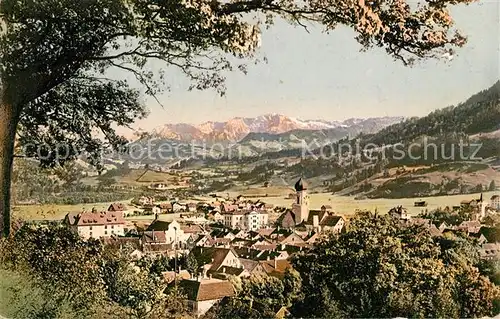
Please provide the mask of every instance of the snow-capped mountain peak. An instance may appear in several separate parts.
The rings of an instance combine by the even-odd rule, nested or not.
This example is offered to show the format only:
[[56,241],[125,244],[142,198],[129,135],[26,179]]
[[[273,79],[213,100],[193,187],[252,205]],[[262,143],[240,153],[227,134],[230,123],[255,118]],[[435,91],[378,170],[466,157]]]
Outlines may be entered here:
[[[378,122],[378,118],[366,119],[349,119],[345,121],[304,120],[275,113],[270,113],[252,118],[235,117],[225,122],[215,122],[209,121],[197,125],[181,123],[177,124],[166,124],[153,129],[151,135],[157,137],[177,140],[187,142],[197,141],[214,142],[235,142],[240,140],[250,133],[269,133],[276,134],[283,133],[295,130],[321,130],[362,125],[366,120],[372,126]],[[400,121],[404,118],[398,117],[391,118],[381,118],[380,121],[381,126],[386,126]]]

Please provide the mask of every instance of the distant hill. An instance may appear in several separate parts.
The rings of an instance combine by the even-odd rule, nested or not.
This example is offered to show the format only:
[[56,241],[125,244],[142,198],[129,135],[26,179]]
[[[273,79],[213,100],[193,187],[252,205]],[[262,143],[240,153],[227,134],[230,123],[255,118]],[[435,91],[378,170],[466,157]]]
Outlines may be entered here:
[[252,154],[260,154],[272,150],[282,150],[302,148],[305,144],[309,147],[319,147],[326,144],[334,142],[347,137],[354,137],[361,133],[370,134],[375,133],[392,124],[402,122],[404,117],[382,117],[378,118],[358,119],[350,119],[343,122],[336,127],[318,130],[310,130],[298,129],[276,134],[271,133],[251,132],[231,148],[235,149],[242,149],[247,156]]
[[[306,176],[314,189],[371,197],[400,197],[465,193],[486,189],[493,180],[497,185],[500,180],[500,80],[491,87],[472,96],[462,103],[435,111],[424,117],[408,119],[388,126],[375,133],[360,133],[354,138],[341,140],[317,149],[285,149],[275,152],[269,152],[256,157],[246,159],[245,163],[261,160],[281,162],[285,159],[296,164],[280,168],[278,174],[287,181],[299,176]],[[406,151],[401,157],[396,157],[396,148]],[[350,145],[354,153],[345,153],[347,144]],[[371,152],[361,151],[370,144]],[[425,146],[434,143],[436,148]]]
[[[349,141],[354,145],[356,140],[363,147],[370,143],[380,146],[401,143],[406,144],[420,140],[424,137],[436,140],[458,141],[462,139],[480,139],[484,142],[486,155],[500,157],[500,145],[498,141],[500,126],[500,80],[491,87],[472,96],[464,102],[456,106],[451,106],[437,110],[421,118],[416,117],[407,119],[385,127],[372,134],[361,133]],[[303,152],[300,148],[295,149],[286,149],[261,155],[260,157],[273,159],[294,156],[300,156]],[[349,142],[344,139],[329,145],[332,149],[338,149],[339,143]],[[312,150],[311,153],[319,154],[321,150]]]
[[385,145],[412,141],[423,135],[428,136],[437,136],[445,134],[463,134],[468,136],[480,133],[492,132],[500,129],[500,80],[491,87],[474,95],[464,102],[456,106],[452,106],[437,110],[422,118],[411,118],[396,124],[389,126],[370,136],[365,137],[366,143],[373,143],[378,145],[387,144]]

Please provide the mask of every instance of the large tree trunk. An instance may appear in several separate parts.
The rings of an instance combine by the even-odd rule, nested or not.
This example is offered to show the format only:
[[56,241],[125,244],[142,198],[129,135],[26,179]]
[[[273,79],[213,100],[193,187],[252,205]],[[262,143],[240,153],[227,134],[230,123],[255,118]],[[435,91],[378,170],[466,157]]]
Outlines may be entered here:
[[4,236],[7,237],[10,233],[10,200],[11,178],[14,150],[14,146],[17,126],[19,119],[20,113],[13,104],[8,102],[8,98],[4,94],[0,94],[0,237]]

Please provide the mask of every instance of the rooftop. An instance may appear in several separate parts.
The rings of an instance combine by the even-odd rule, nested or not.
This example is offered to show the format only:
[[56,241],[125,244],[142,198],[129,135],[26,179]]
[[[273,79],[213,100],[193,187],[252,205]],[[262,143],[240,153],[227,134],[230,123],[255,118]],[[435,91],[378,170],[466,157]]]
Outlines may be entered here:
[[306,181],[301,178],[299,178],[299,179],[296,183],[294,187],[297,192],[305,190],[307,190],[308,185]]
[[194,301],[198,301],[217,300],[226,297],[230,297],[235,295],[234,289],[231,283],[228,281],[216,279],[203,279],[199,281],[197,280],[182,280],[179,284],[180,287],[187,296],[188,299]]

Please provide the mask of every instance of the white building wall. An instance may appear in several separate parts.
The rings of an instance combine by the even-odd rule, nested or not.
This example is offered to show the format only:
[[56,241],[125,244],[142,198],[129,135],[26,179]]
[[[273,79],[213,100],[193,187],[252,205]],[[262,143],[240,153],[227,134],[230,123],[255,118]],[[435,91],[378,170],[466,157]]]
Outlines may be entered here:
[[205,301],[199,301],[194,303],[194,311],[197,316],[202,316],[218,302],[218,300],[209,300]]
[[267,226],[268,222],[268,216],[267,212],[261,213],[263,212],[257,212],[253,212],[244,214],[224,214],[224,218],[223,223],[226,227],[229,227],[235,229],[239,228],[245,230],[258,230]]
[[116,224],[114,225],[89,225],[77,226],[78,232],[81,237],[85,239],[96,238],[109,237],[113,235],[120,236],[124,236],[124,225],[120,224]]

